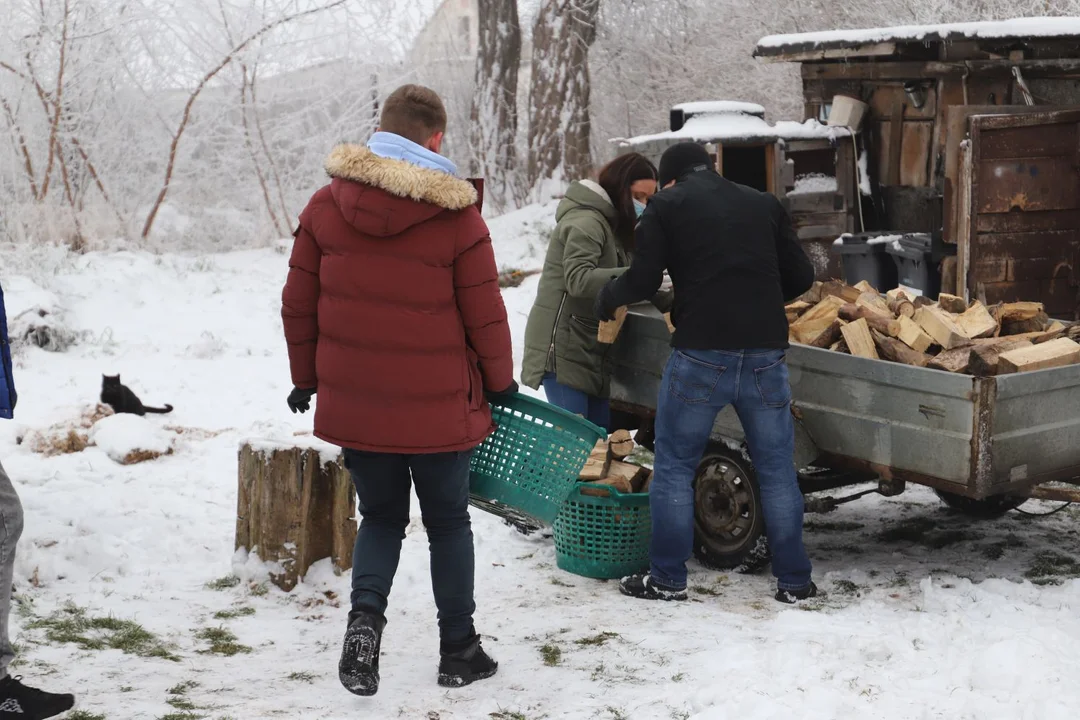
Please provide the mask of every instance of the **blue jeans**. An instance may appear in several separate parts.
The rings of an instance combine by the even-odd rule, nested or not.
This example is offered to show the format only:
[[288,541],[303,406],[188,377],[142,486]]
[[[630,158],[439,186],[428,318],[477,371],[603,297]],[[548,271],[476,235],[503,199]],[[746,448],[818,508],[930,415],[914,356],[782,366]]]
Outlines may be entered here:
[[658,400],[656,423],[654,478],[649,492],[652,520],[651,573],[657,583],[675,589],[685,588],[687,579],[686,561],[691,557],[694,537],[694,504],[693,479],[708,444],[717,414],[727,405],[733,405],[742,424],[760,488],[767,535],[772,553],[772,568],[780,589],[801,590],[811,582],[811,565],[802,540],[803,501],[794,464],[794,422],[790,411],[791,393],[783,350],[703,351],[674,351],[667,363]]
[[353,556],[351,604],[353,610],[385,615],[392,584],[399,562],[401,547],[410,518],[410,487],[414,482],[429,543],[431,580],[438,616],[441,641],[445,644],[457,643],[472,636],[474,611],[474,548],[468,505],[470,452],[411,455],[372,453],[344,449],[344,460],[356,487],[362,519],[357,536]]
[[608,399],[590,395],[584,392],[559,383],[554,373],[547,373],[543,378],[542,383],[548,402],[574,414],[581,415],[594,424],[605,429],[610,429],[611,418],[610,413],[610,404]]

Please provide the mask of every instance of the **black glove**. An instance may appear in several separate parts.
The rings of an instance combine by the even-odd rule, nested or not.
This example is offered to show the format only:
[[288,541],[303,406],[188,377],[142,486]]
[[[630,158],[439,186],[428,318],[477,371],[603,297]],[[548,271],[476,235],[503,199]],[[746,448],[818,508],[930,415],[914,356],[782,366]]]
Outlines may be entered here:
[[598,295],[595,301],[593,310],[596,318],[601,321],[612,321],[616,319],[615,313],[618,308],[613,296],[612,281],[605,285]]
[[298,388],[294,388],[289,395],[287,401],[289,407],[294,414],[298,412],[302,414],[306,412],[310,409],[310,400],[317,393],[317,388],[304,389]]
[[511,395],[518,393],[519,389],[519,384],[515,381],[511,381],[511,385],[501,391],[495,391],[485,390],[485,398],[490,402],[494,402]]

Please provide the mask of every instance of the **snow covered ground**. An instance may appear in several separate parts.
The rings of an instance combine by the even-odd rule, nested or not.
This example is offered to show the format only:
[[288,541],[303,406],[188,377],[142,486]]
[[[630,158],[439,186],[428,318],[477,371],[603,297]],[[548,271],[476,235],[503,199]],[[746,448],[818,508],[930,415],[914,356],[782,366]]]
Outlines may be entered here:
[[[772,578],[692,569],[692,603],[652,604],[624,599],[611,584],[559,572],[550,540],[522,536],[490,517],[474,511],[478,564],[478,626],[502,666],[495,679],[449,693],[436,685],[437,640],[422,526],[415,508],[394,590],[382,656],[382,689],[374,699],[357,699],[340,688],[335,674],[349,582],[322,564],[290,595],[268,586],[258,563],[233,562],[237,448],[244,437],[282,437],[310,428],[310,416],[292,416],[285,407],[289,378],[278,312],[287,259],[285,248],[196,257],[124,253],[72,256],[48,250],[3,250],[1,273],[11,315],[44,306],[78,338],[64,354],[23,347],[15,355],[20,397],[16,423],[0,423],[0,457],[23,497],[27,518],[16,566],[18,601],[12,622],[20,653],[17,669],[29,682],[79,693],[82,719],[412,718],[449,720],[811,718],[1072,718],[1080,698],[1074,673],[1080,662],[1080,570],[1076,512],[974,523],[949,514],[931,493],[915,489],[898,498],[861,500],[827,516],[807,516],[807,541],[825,598],[794,610],[771,600]],[[103,445],[51,457],[32,451],[30,438],[58,424],[74,424],[96,401],[102,374],[120,374],[148,405],[174,404],[176,412],[122,428],[113,420],[95,435]],[[503,267],[539,267],[551,204],[491,222]],[[525,318],[536,288],[536,277],[505,293],[519,358]],[[117,463],[133,449],[172,451],[156,460],[127,466]]]

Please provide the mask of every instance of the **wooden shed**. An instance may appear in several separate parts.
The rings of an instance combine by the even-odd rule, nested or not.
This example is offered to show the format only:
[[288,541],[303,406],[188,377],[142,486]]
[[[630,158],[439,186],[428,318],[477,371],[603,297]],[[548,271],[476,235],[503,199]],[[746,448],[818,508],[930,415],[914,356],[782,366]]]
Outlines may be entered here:
[[1080,262],[1080,18],[1059,17],[770,36],[760,41],[754,55],[763,60],[800,62],[806,117],[828,119],[839,96],[857,99],[869,106],[857,136],[872,191],[866,210],[867,229],[934,233],[956,252],[956,259],[944,264],[943,288],[989,303],[1024,300],[1041,301],[1053,316],[1077,318]]
[[702,143],[707,147],[721,175],[735,182],[775,194],[789,209],[807,253],[814,263],[819,279],[840,277],[839,259],[829,251],[837,236],[855,230],[857,213],[856,150],[851,132],[845,128],[826,126],[816,121],[768,123],[765,119],[765,109],[759,105],[727,101],[686,102],[671,109],[670,130],[661,133],[613,140],[619,152],[640,152],[656,164],[666,148],[678,143],[690,141]]

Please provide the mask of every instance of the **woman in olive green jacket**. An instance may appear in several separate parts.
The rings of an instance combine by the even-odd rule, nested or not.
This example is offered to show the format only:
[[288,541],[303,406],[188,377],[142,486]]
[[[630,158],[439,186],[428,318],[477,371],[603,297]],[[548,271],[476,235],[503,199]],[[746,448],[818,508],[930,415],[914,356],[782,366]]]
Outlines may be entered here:
[[543,385],[548,401],[606,428],[610,425],[609,392],[610,369],[605,358],[611,346],[597,342],[598,321],[593,314],[594,299],[607,282],[627,269],[633,252],[634,226],[649,197],[657,191],[657,170],[644,156],[633,152],[617,158],[602,169],[597,182],[586,180],[571,183],[556,211],[557,224],[552,234],[535,301],[527,322],[521,382],[535,389]]

